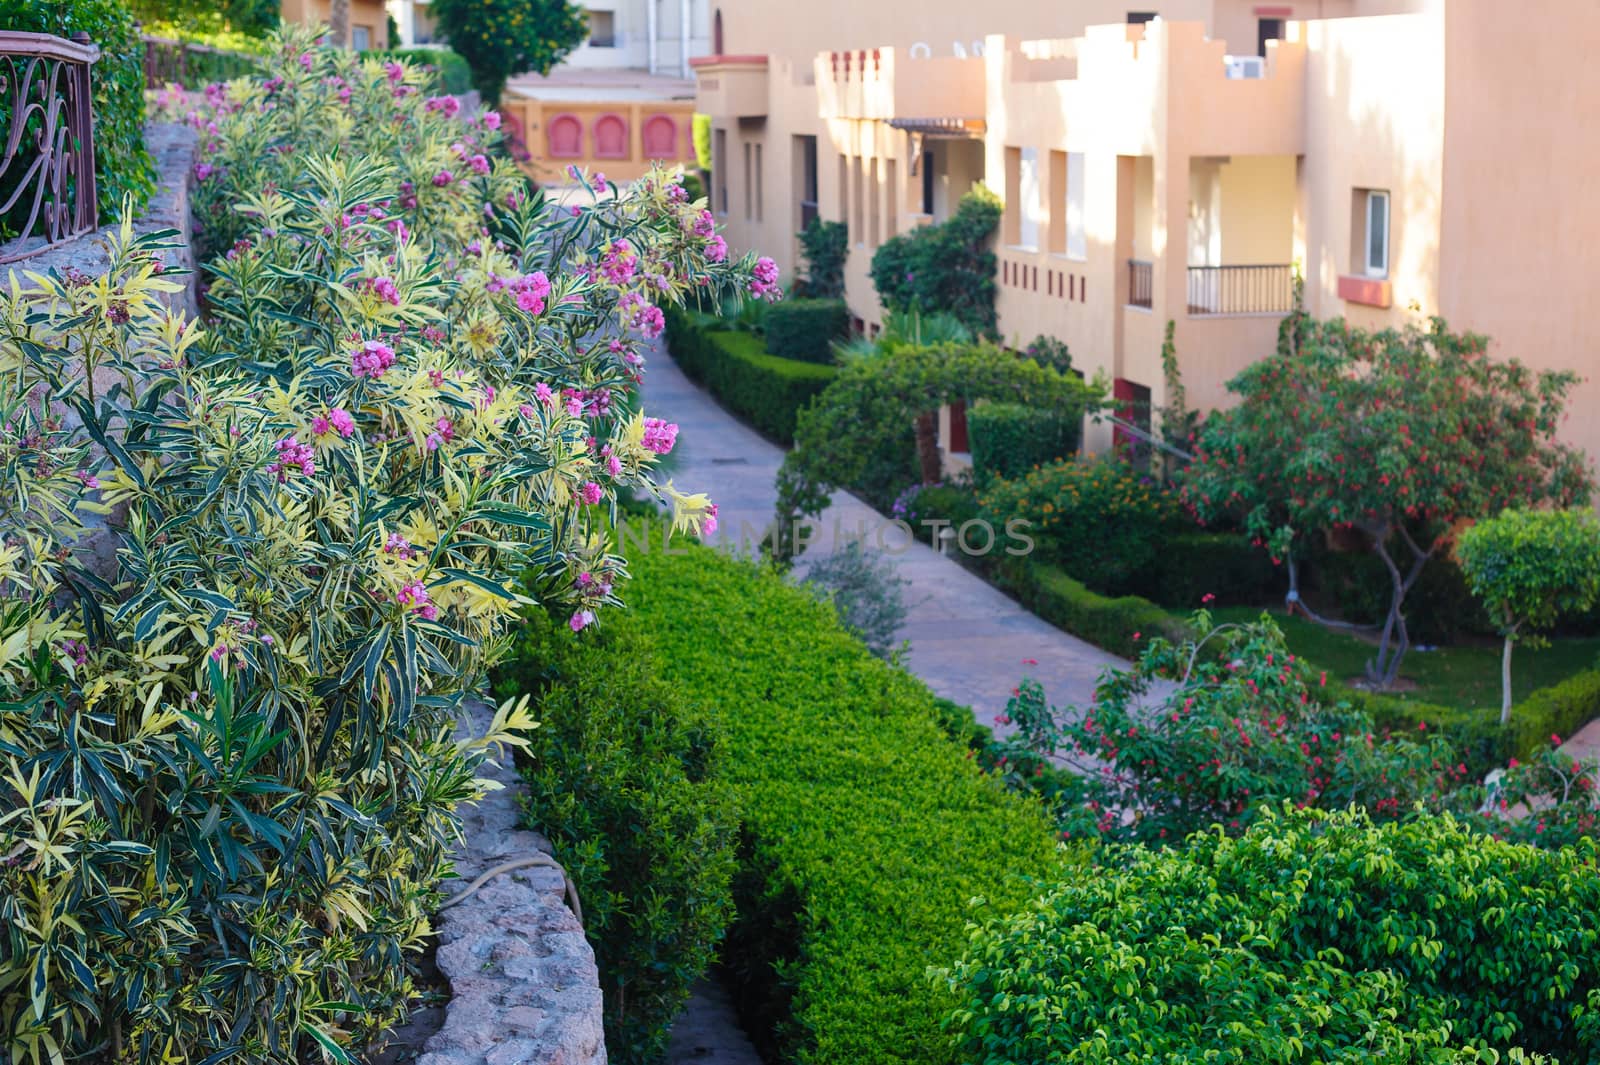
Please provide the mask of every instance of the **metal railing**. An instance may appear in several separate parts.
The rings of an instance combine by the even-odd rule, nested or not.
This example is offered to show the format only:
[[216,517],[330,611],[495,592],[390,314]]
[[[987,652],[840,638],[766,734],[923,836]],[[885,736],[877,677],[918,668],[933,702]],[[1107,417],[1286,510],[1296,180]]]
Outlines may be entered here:
[[1148,309],[1152,307],[1153,291],[1153,262],[1131,259],[1128,262],[1128,286],[1127,305]]
[[1262,265],[1212,266],[1189,266],[1187,274],[1187,311],[1190,316],[1241,314],[1286,314],[1293,309],[1293,269],[1291,264],[1267,264]]
[[4,140],[0,144],[0,262],[14,261],[98,227],[92,106],[91,69],[101,52],[84,33],[75,34],[71,40],[40,33],[0,32],[0,115],[4,122]]
[[246,53],[215,48],[201,44],[170,39],[145,34],[141,36],[144,46],[144,69],[146,88],[162,89],[175,82],[189,89],[197,89],[209,82],[230,80],[250,75],[257,69],[260,60]]

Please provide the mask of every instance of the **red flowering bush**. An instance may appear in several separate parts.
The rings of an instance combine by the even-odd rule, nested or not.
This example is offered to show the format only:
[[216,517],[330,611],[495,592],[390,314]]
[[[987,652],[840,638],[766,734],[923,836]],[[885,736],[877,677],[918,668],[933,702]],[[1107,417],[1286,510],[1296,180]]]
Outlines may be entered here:
[[1571,846],[1584,837],[1600,840],[1600,758],[1575,756],[1559,750],[1560,736],[1551,735],[1552,745],[1533,755],[1526,763],[1513,758],[1505,771],[1490,775],[1488,787],[1465,792],[1463,798],[1472,802],[1482,799],[1478,807],[1479,827],[1496,837],[1547,847]]
[[1377,732],[1365,713],[1324,698],[1325,675],[1313,674],[1287,650],[1282,633],[1266,618],[1251,624],[1213,627],[1205,611],[1195,618],[1200,640],[1178,644],[1154,639],[1133,669],[1106,673],[1091,708],[1062,711],[1049,707],[1039,683],[1025,679],[1006,710],[1019,729],[1012,742],[1027,753],[1064,759],[1087,776],[1087,800],[1059,811],[1065,835],[1093,834],[1120,842],[1172,843],[1217,823],[1237,832],[1246,828],[1263,808],[1289,801],[1297,807],[1336,809],[1359,804],[1379,819],[1402,817],[1421,803],[1433,805],[1465,781],[1467,771],[1444,740],[1426,734],[1402,737]]

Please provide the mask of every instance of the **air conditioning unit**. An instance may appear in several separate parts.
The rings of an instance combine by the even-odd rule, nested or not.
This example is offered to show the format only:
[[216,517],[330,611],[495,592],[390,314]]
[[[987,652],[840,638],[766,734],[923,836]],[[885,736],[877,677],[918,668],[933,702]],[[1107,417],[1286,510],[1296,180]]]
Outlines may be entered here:
[[1260,56],[1250,55],[1242,56],[1224,56],[1227,79],[1260,79],[1264,77],[1265,71],[1264,59]]

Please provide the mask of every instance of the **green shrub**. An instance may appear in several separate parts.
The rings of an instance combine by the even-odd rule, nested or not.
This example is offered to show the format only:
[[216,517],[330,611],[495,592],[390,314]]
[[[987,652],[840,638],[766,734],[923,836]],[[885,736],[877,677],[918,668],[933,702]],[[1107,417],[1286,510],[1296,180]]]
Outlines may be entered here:
[[465,59],[452,49],[419,47],[407,49],[401,48],[363,53],[380,59],[402,61],[433,73],[437,80],[437,91],[443,93],[462,97],[473,90],[471,71]]
[[[462,156],[492,155],[498,138],[487,126],[452,119],[350,52],[311,47],[309,30],[294,26],[274,46],[263,73],[196,117],[216,127],[201,150],[210,174],[193,189],[199,218],[229,218],[240,243],[208,264],[210,320],[199,325],[160,302],[182,285],[155,272],[164,235],[113,236],[104,280],[39,279],[36,293],[0,293],[0,425],[0,529],[0,1010],[0,1060],[34,1063],[112,1059],[127,1063],[343,1061],[404,1014],[427,930],[488,746],[519,743],[532,718],[512,703],[481,733],[456,737],[457,717],[519,616],[514,576],[531,567],[539,601],[583,624],[616,603],[624,572],[604,518],[616,493],[631,488],[673,501],[679,521],[703,529],[710,503],[657,486],[641,420],[583,416],[542,389],[631,389],[639,300],[749,285],[746,266],[707,263],[689,229],[698,211],[661,193],[628,192],[588,223],[599,239],[625,232],[642,256],[676,263],[669,289],[598,282],[599,266],[557,251],[571,218],[536,198],[510,161],[461,168]],[[402,184],[447,164],[461,176]],[[592,342],[595,329],[615,338],[620,352]]]
[[608,1056],[620,1065],[648,1065],[661,1059],[671,1025],[687,999],[691,984],[708,970],[732,913],[731,886],[739,821],[720,779],[716,730],[700,711],[687,706],[682,695],[652,675],[642,654],[610,655],[599,642],[565,639],[546,617],[535,616],[519,636],[509,661],[497,671],[494,688],[501,699],[536,691],[538,729],[531,733],[523,775],[527,785],[527,823],[550,839],[584,906],[584,930],[594,948],[602,983]]
[[894,644],[894,637],[907,620],[902,588],[910,582],[899,576],[893,557],[883,552],[868,553],[860,540],[850,538],[828,555],[810,559],[803,584],[831,602],[837,611],[842,625],[861,640],[876,657],[887,658]]
[[669,350],[688,376],[705,384],[724,406],[768,437],[781,442],[792,441],[799,412],[834,379],[837,371],[832,367],[767,354],[760,338],[751,333],[730,330],[719,320],[672,309],[667,313]]
[[[1459,566],[1449,558],[1435,557],[1427,562],[1406,600],[1405,614],[1411,638],[1419,644],[1449,644],[1466,636],[1494,634],[1496,628],[1474,595]],[[1381,559],[1371,552],[1325,552],[1314,557],[1315,585],[1337,605],[1341,617],[1357,623],[1380,623],[1387,614],[1392,589],[1389,574]]]
[[908,523],[919,540],[932,543],[936,525],[924,523],[944,523],[958,530],[967,522],[980,517],[980,508],[972,487],[963,480],[927,485],[914,483],[899,494],[889,508],[890,516]]
[[845,290],[844,269],[849,250],[848,227],[842,222],[825,220],[817,216],[800,233],[801,252],[806,264],[805,291],[811,297],[823,299],[842,298]]
[[696,113],[692,117],[691,133],[698,168],[708,176],[711,172],[713,163],[712,150],[712,122],[710,114]]
[[1188,630],[1183,621],[1147,600],[1133,596],[1111,598],[1097,594],[1056,566],[1026,559],[1007,559],[995,573],[1000,584],[1037,615],[1060,628],[1111,653],[1132,659],[1142,653],[1144,641],[1157,635],[1180,640]]
[[545,74],[588,37],[588,23],[583,9],[572,4],[545,0],[505,0],[499,3],[483,3],[478,0],[432,0],[432,12],[440,33],[469,64],[474,85],[487,105],[497,108],[506,82],[511,75],[532,72]]
[[874,254],[870,270],[873,283],[885,308],[902,312],[914,309],[945,311],[954,315],[979,336],[992,336],[997,326],[994,306],[996,259],[988,245],[1004,211],[1000,199],[979,183],[962,197],[953,216],[943,222],[924,226],[884,241]]
[[[122,0],[61,0],[45,3],[34,0],[0,0],[0,23],[6,30],[47,33],[66,38],[83,31],[102,52],[92,69],[94,134],[96,157],[96,188],[102,225],[121,214],[124,198],[129,196],[135,213],[143,208],[155,186],[155,169],[145,146],[144,47],[133,16]],[[26,220],[26,213],[17,218],[15,211],[0,220],[0,231],[10,223],[14,229]],[[12,163],[11,172],[17,173],[21,163]],[[18,210],[29,209],[26,201]],[[25,147],[21,158],[29,157]]]
[[843,299],[790,299],[771,305],[765,317],[766,350],[774,356],[819,363],[833,362],[832,342],[846,333],[849,323],[849,314]]
[[1165,537],[1143,574],[1131,579],[1132,590],[1166,607],[1177,609],[1195,609],[1209,602],[1219,606],[1236,605],[1259,605],[1281,599],[1287,580],[1281,569],[1273,565],[1266,551],[1251,545],[1243,534],[1194,531]]
[[815,1065],[953,1064],[957,1057],[939,1022],[953,1001],[926,980],[926,966],[954,961],[964,947],[970,900],[981,897],[997,912],[1010,912],[1035,892],[1028,882],[1059,868],[1048,821],[1037,805],[1009,795],[977,769],[962,748],[944,737],[931,694],[915,679],[874,658],[838,624],[830,608],[754,566],[699,547],[684,553],[635,555],[629,612],[607,628],[615,652],[625,655],[648,633],[652,658],[664,682],[714,700],[726,750],[724,771],[737,791],[747,833],[737,891],[739,915],[724,954],[751,1033],[774,1033],[778,1059]]
[[995,478],[1017,478],[1039,465],[1075,456],[1080,445],[1083,416],[1081,411],[1063,412],[1011,403],[985,401],[967,410],[969,437],[974,476],[979,484],[987,484]]
[[1115,850],[1092,875],[1072,877],[1020,914],[990,923],[975,934],[967,958],[947,975],[964,1002],[951,1019],[962,1039],[962,1059],[980,1065],[1014,1065],[1061,1060],[1101,1065],[1202,1060],[1250,1065],[1270,1060],[1405,1065],[1506,1061],[1486,1051],[1532,1050],[1562,1062],[1595,1061],[1600,1049],[1600,934],[1592,918],[1600,901],[1594,842],[1554,852],[1490,840],[1445,816],[1376,825],[1360,812],[1269,815],[1241,838],[1202,833],[1181,850]]
[[1058,566],[1096,591],[1121,595],[1139,585],[1180,519],[1177,499],[1151,480],[1114,461],[1066,459],[1032,469],[1013,480],[996,479],[979,493],[986,518],[998,528],[1016,519],[1031,522],[1029,533],[1036,543],[1035,559]]

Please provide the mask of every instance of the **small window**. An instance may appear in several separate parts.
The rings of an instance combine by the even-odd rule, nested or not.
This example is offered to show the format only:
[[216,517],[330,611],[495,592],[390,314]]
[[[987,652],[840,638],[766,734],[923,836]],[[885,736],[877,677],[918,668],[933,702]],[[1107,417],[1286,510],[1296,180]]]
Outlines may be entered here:
[[713,140],[713,159],[712,176],[714,188],[713,205],[717,213],[726,216],[730,209],[727,179],[728,162],[727,155],[727,134],[725,129],[715,129]]
[[1071,152],[1066,154],[1065,225],[1065,252],[1070,259],[1083,260],[1087,258],[1085,177],[1085,155],[1080,152]]
[[1374,278],[1387,278],[1389,270],[1390,201],[1388,192],[1379,190],[1358,190],[1358,200],[1362,205],[1363,240],[1361,244],[1362,256],[1358,272]]
[[1127,14],[1127,24],[1132,25],[1140,25],[1148,23],[1154,20],[1157,16],[1158,12],[1148,11],[1129,11]]
[[920,161],[921,173],[921,214],[929,216],[935,215],[935,179],[936,153],[932,148],[924,147]]
[[372,47],[371,40],[372,36],[371,29],[366,26],[351,26],[351,43],[354,50],[359,51],[366,51]]
[[615,15],[612,11],[591,9],[586,12],[589,31],[588,45],[595,48],[616,48]]
[[1019,222],[1016,232],[1015,244],[1024,248],[1038,248],[1041,225],[1041,191],[1037,148],[1021,148],[1018,155],[1017,209]]
[[1258,56],[1265,58],[1267,51],[1267,42],[1273,40],[1282,40],[1284,33],[1284,20],[1280,18],[1259,18],[1258,23]]

